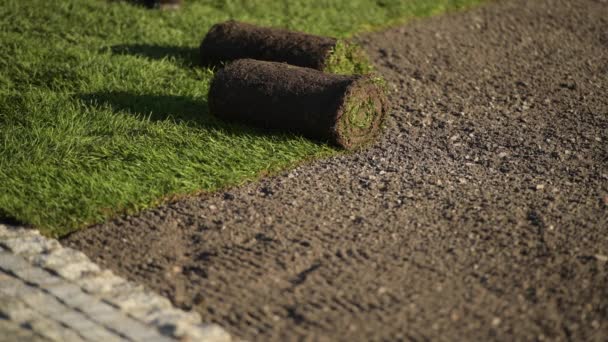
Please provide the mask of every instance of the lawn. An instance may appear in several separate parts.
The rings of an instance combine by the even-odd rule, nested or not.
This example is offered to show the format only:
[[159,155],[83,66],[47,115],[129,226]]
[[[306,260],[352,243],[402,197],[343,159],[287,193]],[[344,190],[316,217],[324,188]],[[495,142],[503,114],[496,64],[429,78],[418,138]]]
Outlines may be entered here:
[[214,71],[197,66],[198,45],[211,25],[231,18],[260,24],[289,28],[316,34],[343,37],[396,24],[411,18],[432,15],[472,5],[482,0],[191,0],[179,11],[149,10],[122,2],[108,2],[104,0],[4,0],[0,9],[0,169],[0,220],[12,220],[33,225],[49,236],[59,236],[119,214],[135,212],[179,196],[212,191],[240,184],[312,159],[339,153],[329,146],[294,136],[271,134],[220,122],[207,112],[206,95]]

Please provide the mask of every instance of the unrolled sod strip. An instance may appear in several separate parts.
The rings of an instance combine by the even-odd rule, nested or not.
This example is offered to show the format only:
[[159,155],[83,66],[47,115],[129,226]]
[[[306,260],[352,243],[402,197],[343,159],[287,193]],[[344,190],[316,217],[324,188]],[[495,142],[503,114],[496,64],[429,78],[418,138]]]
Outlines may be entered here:
[[357,46],[346,41],[333,38],[313,35],[276,28],[263,27],[231,20],[213,26],[202,41],[200,48],[201,61],[203,65],[215,65],[234,60],[248,58],[267,61],[284,62],[289,64],[337,73],[366,73],[371,71],[371,66],[362,50]]
[[387,100],[383,90],[371,76],[351,76],[328,74],[313,69],[298,67],[282,63],[260,61],[249,59],[243,59],[231,63],[216,73],[211,85],[208,97],[209,110],[212,114],[224,120],[252,125],[257,127],[300,134],[310,138],[328,142],[347,149],[353,149],[369,142],[379,133],[387,109]]

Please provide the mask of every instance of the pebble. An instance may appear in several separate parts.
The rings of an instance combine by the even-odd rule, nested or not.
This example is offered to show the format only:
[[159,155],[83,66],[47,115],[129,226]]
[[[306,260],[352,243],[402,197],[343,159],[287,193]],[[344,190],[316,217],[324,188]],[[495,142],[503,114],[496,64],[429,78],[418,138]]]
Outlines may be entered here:
[[501,319],[497,317],[495,317],[494,319],[493,317],[492,323],[491,321],[492,326],[496,327],[496,326],[500,325],[501,321]]
[[596,254],[595,257],[598,261],[604,262],[608,262],[608,256],[601,254]]

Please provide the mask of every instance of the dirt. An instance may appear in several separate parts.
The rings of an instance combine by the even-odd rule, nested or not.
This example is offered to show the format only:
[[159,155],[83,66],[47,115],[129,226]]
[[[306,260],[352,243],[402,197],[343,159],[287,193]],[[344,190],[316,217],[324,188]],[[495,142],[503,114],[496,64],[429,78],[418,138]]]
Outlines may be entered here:
[[[313,69],[293,66],[288,64],[247,59],[241,59],[231,63],[216,73],[209,91],[208,101],[210,113],[220,118],[231,122],[244,123],[264,129],[269,129],[300,134],[306,137],[322,140],[347,149],[359,147],[363,144],[368,144],[377,136],[386,113],[387,101],[382,91],[369,76],[350,76],[329,74]],[[361,110],[347,110],[349,105],[369,104],[368,111]],[[369,120],[361,125],[363,115]],[[239,94],[237,101],[234,94]]]
[[383,137],[368,150],[318,161],[280,175],[222,193],[194,198],[115,220],[74,234],[63,242],[82,250],[96,261],[171,298],[177,305],[199,311],[205,320],[217,322],[237,336],[252,340],[454,340],[608,340],[608,15],[608,2],[597,0],[514,0],[494,2],[469,11],[414,22],[409,25],[360,38],[393,88],[393,105]]

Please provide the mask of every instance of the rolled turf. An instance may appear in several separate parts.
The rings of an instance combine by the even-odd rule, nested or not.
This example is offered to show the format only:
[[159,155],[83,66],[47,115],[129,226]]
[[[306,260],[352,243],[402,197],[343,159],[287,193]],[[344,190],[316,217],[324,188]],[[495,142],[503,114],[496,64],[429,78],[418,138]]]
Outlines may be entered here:
[[208,96],[209,109],[212,114],[224,120],[252,125],[257,127],[300,134],[310,138],[328,142],[347,149],[353,149],[370,142],[379,132],[387,109],[387,99],[382,88],[371,75],[338,75],[324,73],[316,70],[280,63],[245,59],[232,62],[215,74]]
[[335,38],[319,36],[276,28],[263,27],[231,20],[213,26],[202,41],[200,48],[201,61],[203,65],[218,65],[224,62],[247,58],[269,61],[282,62],[298,66],[337,73],[367,73],[371,71],[371,67],[364,53],[357,45]]

